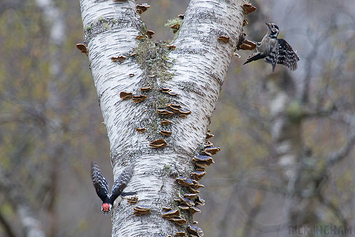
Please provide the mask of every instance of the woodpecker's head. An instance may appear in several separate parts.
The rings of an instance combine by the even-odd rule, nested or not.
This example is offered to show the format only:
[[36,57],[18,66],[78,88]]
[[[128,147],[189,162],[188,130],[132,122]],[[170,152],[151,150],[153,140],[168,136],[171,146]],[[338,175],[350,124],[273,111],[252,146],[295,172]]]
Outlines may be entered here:
[[269,23],[265,22],[265,23],[267,26],[270,32],[269,35],[272,38],[277,38],[277,37],[279,33],[279,27],[277,25],[273,23]]
[[112,205],[108,203],[103,203],[101,209],[102,213],[103,211],[105,215],[109,213],[111,211]]

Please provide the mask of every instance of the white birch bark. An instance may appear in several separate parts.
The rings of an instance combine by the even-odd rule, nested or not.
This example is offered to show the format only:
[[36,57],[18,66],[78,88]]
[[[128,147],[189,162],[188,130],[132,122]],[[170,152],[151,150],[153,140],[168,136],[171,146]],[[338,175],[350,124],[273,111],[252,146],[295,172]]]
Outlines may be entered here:
[[[152,43],[146,43],[150,49],[142,63],[129,56],[138,50],[133,49],[141,46],[136,39],[136,35],[145,33],[138,15],[133,1],[122,2],[81,0],[82,19],[89,52],[89,59],[93,76],[110,142],[111,158],[114,170],[114,176],[117,177],[127,163],[135,163],[134,176],[124,191],[138,191],[138,205],[150,206],[152,214],[141,216],[133,216],[133,207],[124,200],[113,212],[113,229],[112,236],[147,236],[172,235],[179,231],[186,231],[186,226],[180,227],[161,217],[162,206],[176,208],[177,204],[173,201],[181,190],[181,186],[176,183],[174,173],[188,178],[192,168],[192,157],[201,151],[214,107],[242,28],[243,16],[243,1],[191,0],[178,36],[174,43],[176,49],[170,52],[165,46],[158,48]],[[165,118],[155,112],[157,108],[165,108],[168,102],[180,104],[183,109],[190,110],[191,114],[184,118],[174,115],[168,119],[173,121],[171,125],[163,126],[159,123]],[[172,136],[165,139],[169,145],[163,148],[154,149],[149,146],[149,141],[161,138],[160,130],[172,131]],[[136,104],[129,100],[122,100],[119,95],[121,91],[132,92],[137,95],[144,94],[148,97],[145,101]],[[179,95],[171,97],[156,90],[160,87],[167,87]],[[110,57],[123,55],[128,58],[122,63],[112,62]],[[222,35],[230,37],[230,43],[223,43],[216,39]],[[153,89],[143,93],[138,90],[147,84]],[[145,127],[147,132],[139,134],[135,129]],[[186,219],[192,224],[191,214],[186,214]],[[166,54],[167,60],[160,58],[162,54]],[[128,74],[135,74],[131,78]]]

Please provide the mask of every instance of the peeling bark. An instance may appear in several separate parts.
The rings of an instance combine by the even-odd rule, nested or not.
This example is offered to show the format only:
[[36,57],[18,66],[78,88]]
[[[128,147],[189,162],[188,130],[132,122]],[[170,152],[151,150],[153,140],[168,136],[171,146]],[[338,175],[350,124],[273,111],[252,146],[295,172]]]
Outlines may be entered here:
[[[148,215],[133,216],[133,206],[124,201],[113,212],[113,227],[112,236],[144,236],[173,235],[179,231],[186,231],[185,226],[180,227],[161,217],[162,206],[177,208],[177,204],[173,200],[178,197],[178,193],[185,193],[186,189],[177,184],[175,180],[177,174],[188,178],[192,169],[192,158],[202,150],[211,116],[242,28],[243,18],[242,1],[192,0],[186,12],[182,25],[174,42],[166,43],[155,43],[146,37],[142,40],[137,40],[136,36],[145,34],[146,30],[137,12],[133,1],[96,1],[80,0],[85,38],[88,44],[90,65],[110,143],[111,157],[115,178],[119,175],[126,163],[135,163],[134,175],[125,190],[138,192],[138,205],[150,206],[152,213]],[[179,104],[185,112],[192,111],[183,118],[175,114],[169,117],[157,113],[157,109],[166,109],[168,103]],[[135,95],[145,94],[148,98],[139,104],[129,100],[122,100],[119,93],[123,92],[131,92]],[[150,141],[162,138],[169,144],[165,147],[156,149],[149,147]],[[182,210],[185,219],[192,225],[192,215]],[[219,36],[230,36],[229,44],[217,40]],[[161,137],[160,130],[172,131],[171,137]],[[119,62],[112,62],[111,57],[123,56],[127,58]],[[175,93],[168,94],[158,90],[160,87],[168,88]],[[173,122],[165,127],[159,123],[167,118]],[[139,88],[150,86],[151,90],[142,93]],[[137,133],[136,128],[145,128],[147,132]],[[167,48],[167,44],[176,46],[175,50]]]

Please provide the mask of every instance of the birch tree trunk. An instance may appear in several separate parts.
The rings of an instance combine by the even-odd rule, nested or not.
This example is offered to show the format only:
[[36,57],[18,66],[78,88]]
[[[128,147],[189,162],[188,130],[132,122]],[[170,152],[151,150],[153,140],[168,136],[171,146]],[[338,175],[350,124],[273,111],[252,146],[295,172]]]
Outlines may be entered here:
[[[136,10],[135,1],[98,1],[80,0],[84,31],[84,37],[88,46],[90,65],[109,139],[114,176],[117,177],[128,163],[135,165],[134,174],[125,191],[136,191],[139,199],[137,204],[151,207],[151,214],[140,216],[133,215],[133,206],[123,200],[118,208],[114,209],[112,218],[113,226],[112,236],[146,236],[173,235],[178,232],[186,232],[187,225],[192,225],[193,219],[189,212],[181,210],[181,215],[189,223],[181,226],[162,218],[162,206],[177,209],[177,203],[173,200],[188,191],[176,182],[176,176],[190,177],[193,167],[192,158],[203,150],[208,126],[235,47],[242,31],[243,13],[242,0],[231,1],[209,0],[191,0],[180,29],[174,42],[167,43],[161,42],[155,43],[146,36],[146,29]],[[175,113],[170,117],[156,113],[160,109],[167,109],[168,103],[179,104],[182,112],[192,111],[185,119]],[[130,100],[120,99],[120,92],[131,92],[135,95],[144,95],[148,98],[138,104]],[[150,146],[150,141],[164,138],[168,146],[155,149]],[[123,56],[127,58],[121,62],[112,62],[111,57]],[[163,137],[159,132],[163,130],[172,131],[171,137]],[[220,36],[230,37],[229,44],[216,39]],[[165,127],[160,122],[167,118],[173,122]],[[136,128],[146,128],[145,133],[137,133]],[[171,93],[164,93],[158,88],[168,88]],[[143,86],[152,88],[145,92],[140,91]],[[176,46],[175,50],[167,48],[167,44]],[[139,35],[145,36],[142,40],[135,39]]]

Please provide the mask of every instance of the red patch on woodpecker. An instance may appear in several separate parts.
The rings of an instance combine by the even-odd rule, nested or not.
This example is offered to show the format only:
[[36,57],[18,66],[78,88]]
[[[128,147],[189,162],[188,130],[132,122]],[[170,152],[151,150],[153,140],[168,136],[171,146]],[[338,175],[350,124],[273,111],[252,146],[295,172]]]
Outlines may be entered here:
[[106,213],[110,212],[111,208],[111,205],[108,203],[103,203],[102,206],[102,210],[105,214]]

